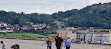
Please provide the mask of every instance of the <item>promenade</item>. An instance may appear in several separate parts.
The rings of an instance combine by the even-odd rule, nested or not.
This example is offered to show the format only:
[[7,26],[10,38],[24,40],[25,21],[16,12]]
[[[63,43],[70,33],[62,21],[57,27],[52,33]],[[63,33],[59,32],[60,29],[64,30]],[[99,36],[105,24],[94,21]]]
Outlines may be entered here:
[[[10,39],[0,39],[0,41],[4,41],[6,44],[6,48],[9,49],[10,49],[10,46],[14,44],[19,44],[21,49],[46,49],[46,44],[42,46],[43,43],[45,43],[45,41],[41,41],[31,40],[24,40]],[[72,44],[71,49],[111,49],[111,46],[98,45],[86,44]],[[55,44],[54,46],[54,42],[53,41],[53,45],[52,49],[56,49]],[[0,43],[0,47],[1,49],[1,45]],[[64,46],[63,49],[65,49]]]

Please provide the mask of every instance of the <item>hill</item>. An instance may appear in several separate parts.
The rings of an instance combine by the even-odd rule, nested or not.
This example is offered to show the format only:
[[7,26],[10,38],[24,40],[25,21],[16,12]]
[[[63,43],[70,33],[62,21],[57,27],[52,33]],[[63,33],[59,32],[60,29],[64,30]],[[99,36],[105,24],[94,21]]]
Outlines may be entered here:
[[111,28],[111,3],[103,3],[105,4],[98,3],[100,4],[96,4],[89,6],[88,6],[82,9],[78,10],[79,9],[74,9],[63,12],[64,11],[59,11],[58,13],[54,13],[50,15],[48,14],[40,14],[36,13],[26,14],[23,12],[19,13],[13,12],[12,11],[8,12],[1,10],[0,13],[0,21],[2,21],[6,22],[10,24],[22,24],[27,25],[26,21],[27,22],[41,23],[45,23],[49,25],[52,25],[52,22],[55,20],[61,21],[65,23],[66,26],[75,27],[92,27],[107,28]]
[[43,23],[50,24],[51,21],[52,23],[53,19],[53,18],[47,14],[40,14],[36,13],[26,14],[23,12],[19,13],[13,12],[12,11],[8,12],[2,10],[1,12],[0,10],[0,21],[2,21],[13,25],[14,24],[20,24],[27,25],[27,21],[28,22],[40,23],[38,24]]
[[[52,14],[51,16],[55,19],[62,21],[64,21],[67,27],[68,26],[83,27],[92,27],[107,28],[111,28],[111,3],[103,3],[105,4],[98,3],[100,4],[95,4],[91,6],[88,6],[84,8],[79,10],[77,9],[69,10],[64,12],[60,11],[57,13]],[[69,21],[66,21],[66,17],[68,20]]]

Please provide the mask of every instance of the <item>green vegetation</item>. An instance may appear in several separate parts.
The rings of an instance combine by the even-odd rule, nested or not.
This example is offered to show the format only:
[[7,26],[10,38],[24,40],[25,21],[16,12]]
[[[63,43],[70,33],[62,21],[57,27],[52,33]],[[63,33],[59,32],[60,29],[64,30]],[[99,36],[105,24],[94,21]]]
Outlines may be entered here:
[[0,36],[5,37],[12,38],[16,38],[14,37],[19,38],[31,38],[44,37],[49,37],[47,36],[42,35],[38,34],[28,33],[6,33],[6,35],[0,34]]
[[107,30],[111,30],[109,29],[94,29],[97,30],[102,31]]
[[[107,30],[111,30],[109,29],[93,29],[95,30],[102,31]],[[88,28],[87,30],[89,30]]]
[[54,38],[58,35],[55,34],[46,34],[50,37]]
[[[43,23],[41,24],[46,23],[47,25],[54,26],[54,24],[52,22],[55,20],[61,21],[65,23],[65,26],[72,27],[88,27],[103,28],[110,29],[111,27],[111,9],[110,5],[111,7],[111,2],[109,3],[99,4],[95,4],[91,6],[88,6],[82,9],[78,10],[79,9],[74,9],[63,12],[64,11],[59,11],[58,13],[54,13],[50,15],[48,14],[40,14],[36,13],[26,14],[23,12],[19,13],[13,12],[0,11],[0,21],[3,21],[10,24],[18,24],[29,25],[25,22],[34,22],[34,24],[39,23],[37,24]],[[67,17],[67,21],[66,19]]]
[[[64,12],[60,11],[57,13],[52,14],[51,16],[55,19],[59,20],[60,21],[64,21],[66,26],[70,26],[73,27],[71,26],[76,27],[89,27],[102,28],[100,29],[104,28],[108,29],[111,28],[111,6],[110,8],[111,3],[105,3],[103,4],[95,4],[91,6],[88,6],[84,8],[79,10],[77,9],[69,10]],[[66,17],[68,19],[66,22]]]
[[23,33],[23,32],[27,33],[28,32],[36,34],[39,34],[47,36],[47,34],[55,34],[61,29],[57,29],[57,27],[49,27],[51,28],[46,28],[35,30],[34,29],[28,30],[14,30],[14,32],[19,33]]

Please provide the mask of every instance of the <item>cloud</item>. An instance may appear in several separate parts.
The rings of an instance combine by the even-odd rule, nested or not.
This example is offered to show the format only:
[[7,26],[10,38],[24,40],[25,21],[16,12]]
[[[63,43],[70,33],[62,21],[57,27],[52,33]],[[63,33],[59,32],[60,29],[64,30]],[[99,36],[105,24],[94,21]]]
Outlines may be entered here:
[[111,2],[111,0],[88,0],[89,4],[90,5],[100,3],[104,3]]
[[91,5],[99,2],[96,1],[98,0],[87,0],[89,1],[89,5]]
[[31,13],[37,12],[40,13],[44,13],[51,14],[55,12],[62,11],[64,11],[74,9],[80,9],[86,7],[86,6],[101,2],[103,3],[108,2],[110,2],[111,0],[0,0],[0,8],[1,10],[12,11],[20,12]]

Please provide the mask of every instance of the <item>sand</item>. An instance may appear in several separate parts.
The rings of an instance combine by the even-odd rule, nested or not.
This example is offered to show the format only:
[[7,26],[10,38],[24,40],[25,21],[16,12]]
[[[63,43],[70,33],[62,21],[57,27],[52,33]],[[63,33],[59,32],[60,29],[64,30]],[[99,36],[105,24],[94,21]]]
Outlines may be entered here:
[[[41,41],[31,40],[25,40],[11,39],[0,39],[0,41],[4,41],[6,44],[6,48],[9,49],[10,49],[11,45],[15,44],[19,44],[21,49],[46,49],[46,44],[42,46],[43,43],[45,43],[45,41]],[[111,46],[98,45],[86,44],[72,44],[71,49],[111,49]],[[53,41],[53,45],[52,49],[56,49],[56,48]],[[0,47],[1,49],[1,45],[0,43]],[[65,49],[65,47],[62,48]]]

